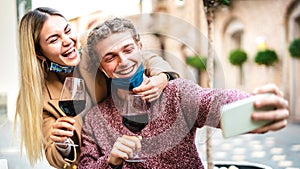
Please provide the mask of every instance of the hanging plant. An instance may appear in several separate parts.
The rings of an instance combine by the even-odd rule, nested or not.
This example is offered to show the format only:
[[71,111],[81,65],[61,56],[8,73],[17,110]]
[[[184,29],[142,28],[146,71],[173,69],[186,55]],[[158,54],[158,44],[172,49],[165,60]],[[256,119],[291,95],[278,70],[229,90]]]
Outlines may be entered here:
[[274,63],[278,61],[278,57],[275,51],[274,50],[266,49],[267,50],[258,51],[255,57],[255,62],[260,65],[264,65],[269,66],[273,65]]
[[200,71],[202,70],[206,70],[206,63],[207,59],[205,57],[201,57],[197,55],[193,56],[190,56],[186,57],[186,63],[191,66],[195,68]]
[[295,58],[299,58],[300,60],[300,38],[298,38],[294,40],[290,43],[289,48],[289,52],[291,56]]
[[232,65],[241,66],[242,66],[242,65],[247,59],[247,54],[244,50],[240,49],[234,49],[236,50],[232,50],[229,55],[229,60]]

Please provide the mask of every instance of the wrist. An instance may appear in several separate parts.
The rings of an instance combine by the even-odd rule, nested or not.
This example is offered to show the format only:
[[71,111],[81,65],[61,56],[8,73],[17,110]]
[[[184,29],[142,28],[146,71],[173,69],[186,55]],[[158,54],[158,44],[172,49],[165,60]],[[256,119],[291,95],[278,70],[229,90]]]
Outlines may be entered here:
[[111,168],[116,169],[122,168],[123,164],[123,160],[112,160],[112,157],[111,159],[108,155],[107,158],[107,162]]
[[170,79],[170,76],[166,73],[164,72],[159,73],[158,75],[167,81],[171,80]]

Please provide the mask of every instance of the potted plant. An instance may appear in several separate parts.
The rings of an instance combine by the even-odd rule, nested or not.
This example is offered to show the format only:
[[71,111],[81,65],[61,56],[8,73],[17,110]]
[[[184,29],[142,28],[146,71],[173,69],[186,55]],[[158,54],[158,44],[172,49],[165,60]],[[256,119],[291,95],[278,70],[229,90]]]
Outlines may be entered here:
[[255,62],[260,65],[263,65],[270,66],[277,62],[278,61],[278,57],[275,51],[274,50],[266,49],[264,50],[258,51],[255,57]]
[[300,38],[296,38],[298,39],[295,39],[290,43],[289,48],[290,49],[288,49],[291,56],[292,57],[300,59]]
[[232,50],[229,55],[229,60],[232,65],[238,66],[242,66],[243,64],[247,59],[247,54],[244,50],[240,49],[234,49],[236,50]]
[[186,63],[191,66],[195,68],[199,71],[206,70],[206,60],[208,60],[204,57],[199,56],[197,55],[193,55],[195,56],[190,56],[186,57]]
[[247,54],[244,50],[240,49],[235,49],[231,51],[229,55],[229,60],[231,64],[239,67],[240,71],[240,84],[243,84],[243,73],[242,66],[246,61],[248,57],[247,58]]

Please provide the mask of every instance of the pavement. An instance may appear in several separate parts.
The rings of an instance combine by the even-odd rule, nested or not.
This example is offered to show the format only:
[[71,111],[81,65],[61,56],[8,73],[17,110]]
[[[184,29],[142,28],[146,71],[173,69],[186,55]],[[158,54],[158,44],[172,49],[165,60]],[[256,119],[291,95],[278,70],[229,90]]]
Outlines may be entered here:
[[[261,165],[275,169],[300,169],[300,123],[295,123],[289,122],[286,128],[279,131],[274,132],[270,132],[263,134],[249,134],[238,136],[233,137],[228,139],[224,139],[220,130],[213,129],[211,140],[212,140],[212,153],[213,161],[219,162],[228,162],[240,164],[247,163]],[[198,130],[197,137],[196,141],[200,155],[205,162],[206,158],[206,136],[204,130]]]
[[[250,134],[224,139],[220,130],[214,130],[212,135],[213,159],[215,162],[243,163],[247,162],[253,164],[259,164],[270,167],[274,169],[300,169],[300,123],[295,123],[289,122],[286,128],[276,132],[269,132],[265,134],[257,135],[259,134]],[[0,140],[0,169],[6,169],[2,164],[4,162],[1,159],[6,159],[7,163],[7,169],[46,169],[52,169],[45,159],[38,162],[34,167],[30,166],[28,160],[24,151],[23,151],[21,157],[20,146],[19,127],[17,126],[15,133],[13,122],[9,121],[5,116],[1,115],[0,120],[0,132],[1,138]],[[196,144],[199,150],[199,154],[204,161],[206,160],[206,155],[205,151],[206,145],[206,137],[203,129],[199,129],[197,135]]]

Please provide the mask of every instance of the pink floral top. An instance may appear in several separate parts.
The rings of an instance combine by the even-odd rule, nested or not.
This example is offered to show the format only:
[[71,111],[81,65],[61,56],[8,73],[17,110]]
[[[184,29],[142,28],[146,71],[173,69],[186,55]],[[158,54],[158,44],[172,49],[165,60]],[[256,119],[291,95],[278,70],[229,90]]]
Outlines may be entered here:
[[[167,169],[165,168],[176,169],[188,168],[191,169],[204,169],[195,145],[195,138],[196,128],[200,128],[206,125],[214,127],[220,127],[220,115],[219,110],[222,105],[250,96],[244,92],[236,90],[215,89],[203,88],[192,82],[181,78],[170,81],[158,100],[152,103],[151,108],[148,125],[142,130],[141,134],[143,138],[142,143],[142,155],[148,158],[145,162],[137,163],[129,163],[124,161],[121,168],[126,169],[130,168],[133,169]],[[88,169],[95,168],[99,169],[112,168],[107,162],[107,158],[117,138],[123,135],[133,135],[122,123],[122,117],[118,112],[118,106],[122,105],[122,100],[113,95],[90,110],[86,115],[83,128],[82,137],[83,142],[81,154],[79,160],[79,169],[85,168]]]

